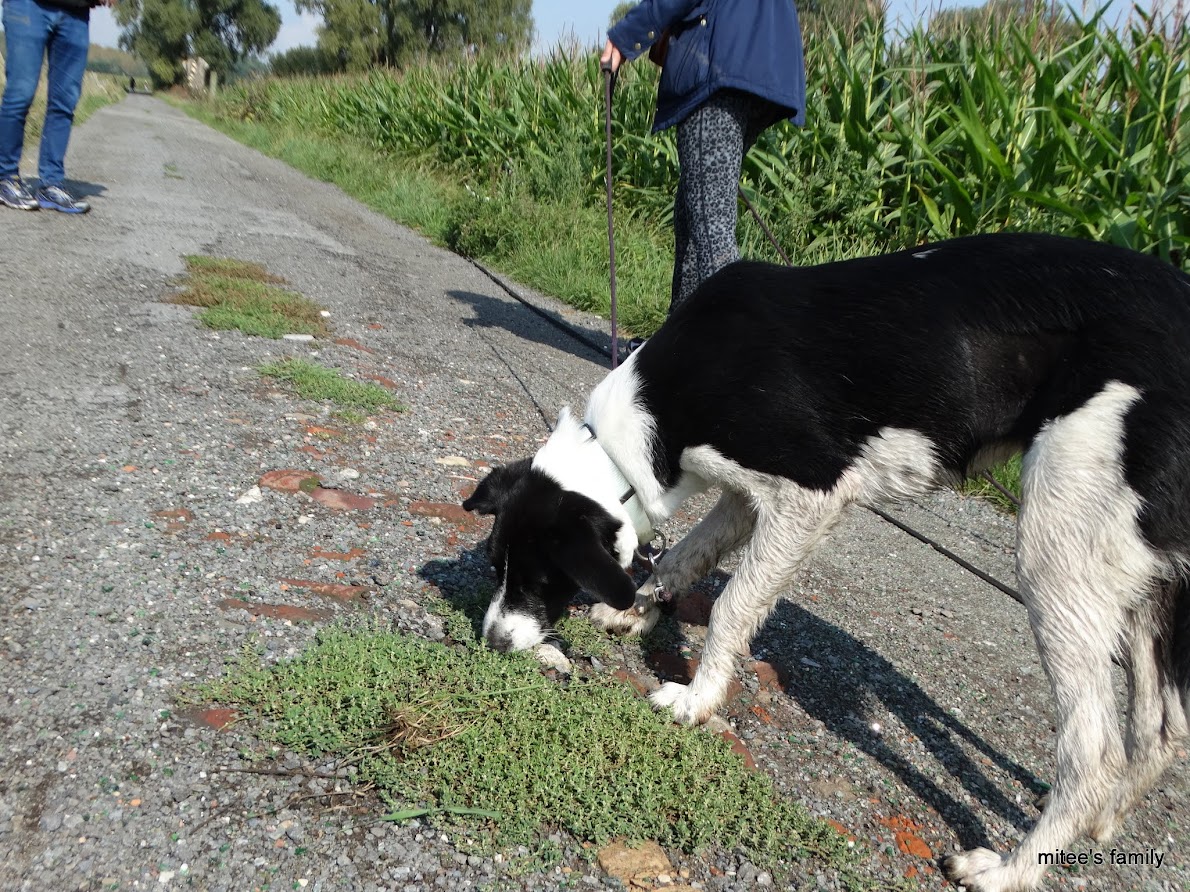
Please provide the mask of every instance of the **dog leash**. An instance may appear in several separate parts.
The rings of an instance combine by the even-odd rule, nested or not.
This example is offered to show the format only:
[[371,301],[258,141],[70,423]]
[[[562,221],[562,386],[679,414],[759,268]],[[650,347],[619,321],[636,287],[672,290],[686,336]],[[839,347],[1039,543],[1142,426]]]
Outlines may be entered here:
[[606,193],[608,228],[610,291],[611,368],[616,370],[618,363],[618,341],[615,250],[613,215],[612,146],[612,96],[616,75],[610,59],[601,62],[601,69],[605,75],[605,93]]

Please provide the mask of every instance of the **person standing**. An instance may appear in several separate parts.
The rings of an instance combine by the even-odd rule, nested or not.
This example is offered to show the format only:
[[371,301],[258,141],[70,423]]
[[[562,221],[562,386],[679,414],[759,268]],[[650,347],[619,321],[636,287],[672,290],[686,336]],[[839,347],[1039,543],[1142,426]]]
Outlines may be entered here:
[[641,0],[610,28],[601,60],[615,71],[623,61],[631,61],[643,53],[662,66],[653,127],[655,133],[676,125],[680,179],[674,203],[675,261],[671,291],[670,314],[713,272],[740,257],[736,236],[738,183],[744,156],[763,130],[785,118],[804,124],[805,78],[801,32],[794,0]]
[[[89,18],[91,6],[103,5],[114,6],[117,0],[3,0],[2,22],[6,38],[5,86],[0,105],[0,203],[21,210],[50,209],[67,213],[87,213],[90,204],[76,198],[64,187],[64,162],[89,50]],[[22,180],[19,171],[26,120],[39,79],[43,61],[47,61],[47,104],[40,144],[37,191],[33,194]]]

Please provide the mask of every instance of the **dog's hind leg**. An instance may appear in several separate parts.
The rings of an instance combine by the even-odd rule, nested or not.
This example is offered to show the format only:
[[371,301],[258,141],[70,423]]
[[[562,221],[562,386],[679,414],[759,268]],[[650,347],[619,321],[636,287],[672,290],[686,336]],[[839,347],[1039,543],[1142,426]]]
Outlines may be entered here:
[[755,531],[744,551],[739,566],[712,609],[706,642],[698,669],[689,685],[666,683],[650,697],[657,707],[671,707],[678,722],[690,724],[706,721],[722,703],[739,658],[772,609],[781,593],[791,585],[796,569],[832,527],[851,500],[839,488],[826,492],[809,490],[783,480],[766,478],[758,485],[749,487],[757,507]]
[[714,507],[684,538],[663,556],[657,570],[638,591],[637,603],[634,607],[621,611],[602,603],[593,606],[590,613],[590,621],[610,631],[622,634],[642,634],[654,627],[660,613],[654,598],[658,581],[670,592],[679,598],[694,583],[716,567],[722,558],[739,548],[750,536],[755,526],[756,513],[745,495],[726,488]]
[[1039,821],[1014,851],[1003,857],[985,848],[950,856],[944,865],[949,878],[979,892],[1018,892],[1035,888],[1049,865],[1082,833],[1093,832],[1125,772],[1126,758],[1117,720],[1111,674],[1112,658],[1119,652],[1127,614],[1143,604],[1156,568],[1155,556],[1145,543],[1136,523],[1141,501],[1123,479],[1123,419],[1138,393],[1133,389],[1111,383],[1083,407],[1044,428],[1025,457],[1022,478],[1024,495],[1018,530],[1018,575],[1041,659],[1054,695],[1057,718],[1056,777],[1050,800]]
[[1098,842],[1105,842],[1112,837],[1129,813],[1144,796],[1174,759],[1178,749],[1190,737],[1182,692],[1173,676],[1170,653],[1171,641],[1167,620],[1154,618],[1152,607],[1164,614],[1171,587],[1162,584],[1162,591],[1155,602],[1131,613],[1128,625],[1128,644],[1125,662],[1128,684],[1127,730],[1124,743],[1127,762],[1123,775],[1102,813],[1089,832]]

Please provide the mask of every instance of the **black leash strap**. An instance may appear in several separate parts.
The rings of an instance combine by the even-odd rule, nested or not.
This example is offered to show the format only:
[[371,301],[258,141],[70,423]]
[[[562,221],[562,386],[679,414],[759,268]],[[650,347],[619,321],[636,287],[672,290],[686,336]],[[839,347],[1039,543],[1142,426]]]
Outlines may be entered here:
[[774,248],[787,266],[793,266],[792,261],[783,250],[768,227],[758,213],[746,195],[741,185],[737,185],[738,194],[755,221],[761,228]]
[[606,150],[606,195],[608,226],[610,285],[611,367],[614,371],[618,364],[618,353],[616,273],[613,215],[612,146],[612,95],[616,74],[609,59],[601,62],[601,68],[605,75],[605,128]]

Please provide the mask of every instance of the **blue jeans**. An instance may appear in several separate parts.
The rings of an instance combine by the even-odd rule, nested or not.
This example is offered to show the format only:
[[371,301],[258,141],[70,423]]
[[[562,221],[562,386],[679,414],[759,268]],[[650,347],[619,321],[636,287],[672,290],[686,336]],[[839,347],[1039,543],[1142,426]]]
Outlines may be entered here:
[[48,55],[48,78],[47,109],[41,137],[38,173],[42,186],[60,185],[65,177],[64,162],[89,49],[89,11],[44,6],[35,0],[3,0],[2,21],[7,43],[5,64],[6,84],[0,106],[0,180],[18,175],[26,119],[38,82],[43,61]]

